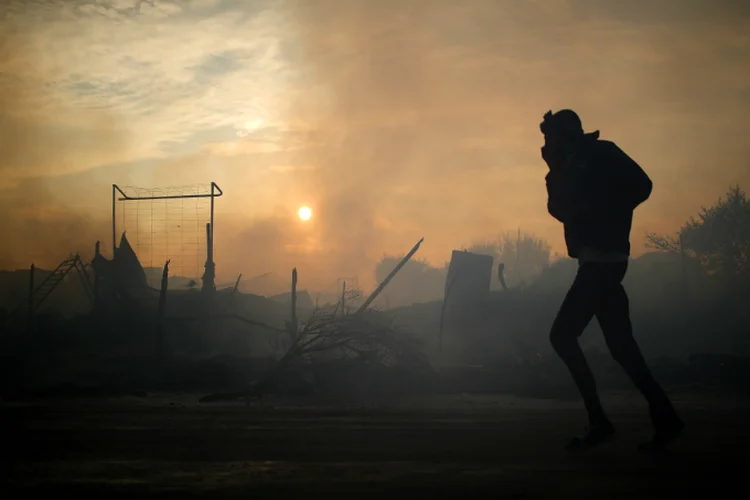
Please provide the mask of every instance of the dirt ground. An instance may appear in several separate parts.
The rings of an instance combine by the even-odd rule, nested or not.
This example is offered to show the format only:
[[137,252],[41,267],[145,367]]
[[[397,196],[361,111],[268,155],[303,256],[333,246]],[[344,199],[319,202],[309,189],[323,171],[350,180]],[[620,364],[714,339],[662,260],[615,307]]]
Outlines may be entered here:
[[581,429],[583,416],[579,403],[476,395],[435,396],[366,404],[317,401],[308,404],[273,401],[250,403],[198,404],[198,395],[152,395],[148,397],[101,400],[64,400],[2,404],[3,464],[0,474],[3,490],[28,495],[32,492],[82,495],[87,498],[129,498],[195,496],[261,498],[333,497],[452,498],[678,498],[689,493],[723,497],[747,477],[750,401],[748,397],[673,396],[688,426],[687,434],[667,452],[655,455],[637,454],[636,444],[650,435],[645,405],[633,393],[608,394],[604,401],[619,432],[615,441],[583,454],[569,454],[561,448],[567,438]]

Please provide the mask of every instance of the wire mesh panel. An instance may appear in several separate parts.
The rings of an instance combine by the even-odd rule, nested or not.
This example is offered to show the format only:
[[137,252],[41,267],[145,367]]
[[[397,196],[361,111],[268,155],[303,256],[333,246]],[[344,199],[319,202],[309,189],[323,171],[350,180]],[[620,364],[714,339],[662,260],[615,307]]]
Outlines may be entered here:
[[167,260],[170,259],[170,276],[179,276],[194,280],[199,287],[207,256],[207,241],[206,226],[211,220],[211,184],[187,186],[174,186],[159,188],[144,188],[132,186],[118,188],[124,196],[118,198],[118,205],[115,209],[118,233],[126,232],[127,237],[145,270],[150,285],[158,288],[161,278],[161,270]]

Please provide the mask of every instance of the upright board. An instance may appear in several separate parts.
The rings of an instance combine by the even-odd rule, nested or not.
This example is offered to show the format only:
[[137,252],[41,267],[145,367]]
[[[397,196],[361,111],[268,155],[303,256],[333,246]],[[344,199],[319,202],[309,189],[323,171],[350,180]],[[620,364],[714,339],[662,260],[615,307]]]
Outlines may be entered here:
[[464,251],[454,250],[452,256],[447,275],[445,289],[446,308],[452,309],[466,305],[483,303],[489,296],[490,288],[493,271],[493,257]]

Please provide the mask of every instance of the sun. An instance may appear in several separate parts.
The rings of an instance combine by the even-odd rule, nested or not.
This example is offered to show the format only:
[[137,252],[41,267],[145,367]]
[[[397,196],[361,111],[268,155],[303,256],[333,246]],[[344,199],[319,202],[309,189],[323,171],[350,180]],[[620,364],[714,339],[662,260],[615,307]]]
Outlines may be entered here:
[[312,212],[310,208],[306,206],[301,206],[298,211],[298,215],[301,220],[306,221],[310,219],[312,215]]

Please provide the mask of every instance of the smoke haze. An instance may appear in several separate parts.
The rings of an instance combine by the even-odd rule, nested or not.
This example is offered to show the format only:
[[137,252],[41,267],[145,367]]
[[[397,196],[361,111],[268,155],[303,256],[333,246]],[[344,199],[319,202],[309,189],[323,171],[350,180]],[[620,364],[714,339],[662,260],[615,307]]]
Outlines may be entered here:
[[[561,227],[546,212],[538,124],[545,110],[570,107],[580,112],[585,128],[617,142],[645,168],[655,182],[654,196],[637,213],[633,234],[634,252],[641,251],[644,231],[670,232],[733,184],[750,185],[749,146],[742,124],[750,108],[750,10],[744,2],[637,2],[627,8],[602,2],[422,1],[225,1],[217,0],[122,2],[5,2],[2,8],[0,51],[0,231],[9,236],[0,251],[0,267],[53,266],[72,251],[89,252],[98,238],[109,251],[110,184],[151,187],[217,182],[227,194],[216,202],[216,262],[220,281],[272,271],[285,275],[296,265],[304,287],[326,286],[338,277],[358,274],[363,285],[373,285],[375,262],[385,253],[404,253],[423,235],[421,255],[438,266],[449,258],[451,249],[519,227],[547,239],[557,252],[564,252]],[[295,214],[301,205],[311,206],[314,218],[303,224]]]

